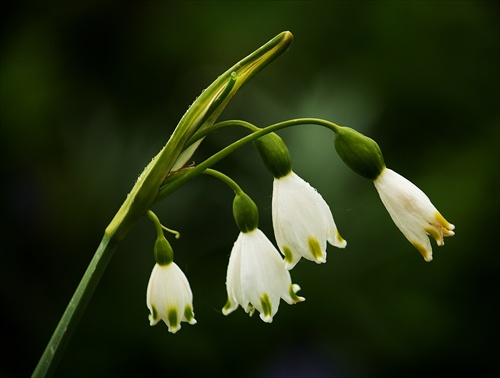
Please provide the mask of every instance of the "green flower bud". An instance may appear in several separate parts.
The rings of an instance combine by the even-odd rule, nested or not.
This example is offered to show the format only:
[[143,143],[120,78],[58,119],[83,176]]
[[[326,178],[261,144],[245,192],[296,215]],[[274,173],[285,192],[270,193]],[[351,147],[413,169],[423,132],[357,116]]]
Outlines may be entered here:
[[159,235],[155,243],[154,248],[154,254],[156,262],[159,266],[164,266],[168,265],[173,262],[173,250],[167,240],[163,235]]
[[256,205],[253,201],[249,196],[242,192],[242,193],[236,195],[233,202],[233,212],[234,218],[239,229],[244,233],[255,230],[258,226],[258,209]]
[[375,180],[385,168],[385,165],[382,153],[378,145],[375,141],[352,129],[347,127],[340,127],[336,132],[334,143],[335,149],[343,161],[353,170],[360,175],[371,180]]
[[292,170],[291,161],[291,157],[287,147],[283,140],[275,133],[270,133],[255,140],[254,144],[267,168],[268,168],[275,178],[280,178],[289,174]]

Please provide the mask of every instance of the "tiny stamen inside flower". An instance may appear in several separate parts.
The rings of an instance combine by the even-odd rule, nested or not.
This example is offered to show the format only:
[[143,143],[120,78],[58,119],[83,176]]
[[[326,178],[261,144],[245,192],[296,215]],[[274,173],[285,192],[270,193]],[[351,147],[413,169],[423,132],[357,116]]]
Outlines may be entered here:
[[245,309],[245,311],[250,315],[248,316],[252,316],[254,314],[255,308],[253,305],[249,303]]

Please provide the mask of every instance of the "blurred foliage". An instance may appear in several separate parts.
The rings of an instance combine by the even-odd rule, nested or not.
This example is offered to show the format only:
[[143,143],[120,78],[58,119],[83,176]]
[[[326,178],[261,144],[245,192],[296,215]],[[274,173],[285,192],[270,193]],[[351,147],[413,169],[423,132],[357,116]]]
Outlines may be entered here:
[[[426,263],[392,223],[370,182],[358,177],[340,162],[333,148],[333,136],[326,130],[312,126],[289,129],[280,133],[292,153],[295,171],[319,190],[330,205],[342,235],[349,241],[346,251],[329,248],[328,264],[318,265],[303,260],[292,272],[293,281],[300,284],[307,301],[290,307],[283,302],[271,326],[240,310],[225,318],[220,311],[225,302],[225,273],[229,253],[238,233],[231,214],[232,193],[224,185],[206,176],[198,179],[154,208],[165,225],[181,231],[181,239],[172,241],[178,263],[192,282],[197,326],[184,325],[178,335],[169,334],[165,325],[149,326],[144,294],[153,264],[154,229],[147,219],[138,223],[118,249],[61,362],[57,377],[207,376],[256,377],[418,377],[431,374],[491,376],[499,373],[496,349],[498,341],[498,243],[496,239],[499,223],[499,5],[493,1],[310,1],[214,2],[8,1],[2,3],[0,81],[3,225],[1,232],[2,359],[0,369],[2,378],[30,375],[95,250],[106,227],[144,166],[166,141],[183,113],[200,91],[226,69],[283,30],[294,32],[293,47],[240,91],[220,119],[240,118],[262,126],[294,117],[322,117],[365,133],[379,142],[387,164],[423,189],[446,218],[457,226],[456,235],[441,248],[434,247],[434,262]],[[273,181],[250,145],[216,166],[236,180],[260,207],[260,227],[272,239],[270,200]],[[198,162],[245,133],[241,130],[227,130],[208,137],[194,158]]]

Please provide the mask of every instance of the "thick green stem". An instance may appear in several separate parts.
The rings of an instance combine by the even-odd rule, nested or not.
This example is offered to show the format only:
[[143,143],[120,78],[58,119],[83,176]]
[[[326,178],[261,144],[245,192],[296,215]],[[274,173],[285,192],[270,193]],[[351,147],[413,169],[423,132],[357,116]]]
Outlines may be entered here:
[[34,372],[32,377],[47,377],[53,373],[56,365],[96,287],[119,241],[123,239],[137,220],[145,214],[155,201],[160,187],[171,170],[183,165],[195,151],[197,146],[192,144],[186,149],[186,143],[199,130],[211,127],[225,107],[241,86],[286,50],[292,41],[292,33],[282,32],[266,44],[238,62],[212,83],[195,101],[182,118],[165,146],[148,165],[140,175],[129,194],[111,222],[106,229],[104,237],[73,296],[42,356]]
[[121,207],[107,228],[106,232],[121,241],[138,219],[144,215],[154,202],[158,189],[171,170],[175,170],[184,165],[197,148],[197,144],[192,144],[187,148],[186,143],[197,131],[210,128],[238,90],[256,74],[284,52],[290,45],[293,39],[291,32],[283,32],[245,58],[241,60],[220,76],[205,90],[200,94],[181,119],[168,142],[141,174]]
[[32,375],[33,378],[52,376],[61,357],[70,339],[104,272],[118,244],[116,240],[105,234],[96,252],[69,303],[41,358]]

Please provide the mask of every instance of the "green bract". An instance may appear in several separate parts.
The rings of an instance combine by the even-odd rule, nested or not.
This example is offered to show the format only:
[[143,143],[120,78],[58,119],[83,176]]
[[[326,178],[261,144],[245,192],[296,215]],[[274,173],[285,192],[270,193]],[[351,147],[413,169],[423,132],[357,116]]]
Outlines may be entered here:
[[336,131],[334,145],[338,154],[345,163],[353,170],[360,175],[371,180],[375,180],[380,174],[385,166],[382,153],[378,145],[375,141],[352,129],[347,127],[339,127]]
[[156,199],[161,185],[172,170],[178,170],[188,161],[202,140],[188,146],[189,139],[198,131],[211,127],[224,109],[227,104],[241,87],[258,72],[283,53],[289,46],[293,38],[291,32],[282,32],[267,43],[234,65],[224,73],[199,95],[181,119],[167,143],[148,165],[141,174],[124,202],[106,230],[106,235],[117,240],[122,240],[133,225],[151,206]]
[[254,141],[254,143],[265,165],[271,172],[275,178],[280,178],[285,176],[292,171],[291,157],[287,147],[283,140],[275,133],[270,133]]
[[[334,144],[341,159],[358,174],[373,181],[387,210],[400,230],[429,262],[433,257],[428,235],[432,236],[442,246],[444,237],[454,235],[454,226],[445,220],[423,192],[405,178],[386,168],[381,151],[376,142],[354,130],[318,118],[297,118],[260,128],[246,121],[232,120],[215,123],[229,101],[246,82],[288,48],[292,40],[291,32],[283,32],[226,71],[201,93],[185,113],[166,144],[141,173],[124,202],[107,228],[98,248],[57,327],[34,372],[32,377],[47,377],[51,375],[85,307],[89,301],[117,245],[141,216],[147,215],[154,224],[157,235],[154,247],[155,263],[147,288],[146,303],[150,311],[150,324],[154,325],[163,320],[172,334],[179,330],[183,321],[195,325],[192,291],[186,276],[173,260],[173,250],[164,235],[165,230],[179,237],[179,233],[164,227],[150,208],[200,174],[206,174],[220,179],[234,191],[233,215],[240,232],[231,252],[226,279],[228,300],[222,311],[226,316],[240,306],[250,315],[257,309],[262,320],[270,323],[277,311],[281,298],[291,305],[305,299],[296,295],[300,287],[292,283],[289,271],[302,257],[320,263],[325,263],[327,242],[342,249],[347,243],[339,234],[328,204],[314,188],[292,171],[291,157],[283,140],[275,132],[289,126],[313,124],[325,127],[336,133]],[[258,227],[258,210],[256,205],[230,177],[212,168],[220,160],[250,142],[254,143],[265,164],[274,177],[272,206],[273,224],[277,243],[284,257],[284,261],[276,248]],[[203,139],[214,132],[230,126],[244,126],[250,133],[213,154],[205,160],[185,166]]]

